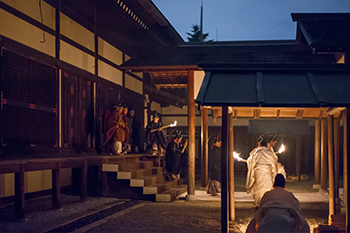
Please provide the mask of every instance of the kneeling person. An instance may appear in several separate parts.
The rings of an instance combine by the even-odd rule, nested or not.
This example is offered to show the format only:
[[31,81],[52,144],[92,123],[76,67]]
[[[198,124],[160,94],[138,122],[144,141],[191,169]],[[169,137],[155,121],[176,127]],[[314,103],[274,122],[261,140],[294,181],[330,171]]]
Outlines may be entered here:
[[259,208],[255,216],[250,223],[247,229],[246,233],[257,232],[274,232],[279,233],[283,232],[308,233],[310,232],[309,226],[302,214],[299,201],[292,193],[285,190],[285,177],[281,174],[277,174],[275,178],[274,185],[272,190],[265,193],[260,202]]

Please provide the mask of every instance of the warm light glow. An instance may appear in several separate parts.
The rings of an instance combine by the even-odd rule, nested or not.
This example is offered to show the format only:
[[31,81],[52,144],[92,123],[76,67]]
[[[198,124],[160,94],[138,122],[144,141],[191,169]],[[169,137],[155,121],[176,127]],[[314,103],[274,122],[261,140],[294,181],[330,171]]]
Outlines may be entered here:
[[285,147],[284,144],[282,144],[278,152],[279,153],[281,153],[285,151]]
[[174,123],[169,125],[171,126],[172,127],[176,126],[177,122],[178,121],[174,121]]
[[242,159],[240,156],[240,154],[234,151],[233,154],[233,158],[238,161],[241,161]]

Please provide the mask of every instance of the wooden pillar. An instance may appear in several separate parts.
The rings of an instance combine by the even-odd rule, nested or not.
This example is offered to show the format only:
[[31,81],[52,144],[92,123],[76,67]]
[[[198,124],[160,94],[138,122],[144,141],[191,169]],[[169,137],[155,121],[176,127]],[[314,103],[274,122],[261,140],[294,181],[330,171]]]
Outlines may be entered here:
[[226,232],[228,233],[229,228],[228,227],[228,180],[228,155],[227,157],[228,149],[228,107],[223,105],[222,110],[222,134],[221,139],[222,137],[221,152],[221,205],[221,232]]
[[344,176],[346,172],[346,184],[345,182],[346,190],[346,232],[350,232],[350,217],[349,212],[350,210],[349,201],[348,201],[350,197],[349,196],[348,186],[348,182],[350,179],[349,174],[350,176],[350,173],[348,172],[350,168],[348,161],[348,154],[350,143],[350,134],[349,136],[350,131],[349,127],[350,125],[350,108],[348,107],[347,106],[346,110],[344,126],[345,135],[344,138],[345,139],[344,144],[346,144],[346,151],[344,151],[344,158],[346,158],[346,165],[344,174]]
[[108,181],[107,172],[103,171],[102,166],[101,164],[99,167],[99,168],[101,172],[101,194],[102,196],[106,196],[108,191]]
[[60,32],[60,23],[61,5],[61,0],[57,0],[56,2],[55,15],[55,33],[56,31],[55,38],[55,58],[60,59],[60,39],[61,41]]
[[348,190],[347,167],[348,162],[347,155],[347,111],[344,111],[343,118],[343,202],[344,206],[347,206],[347,198]]
[[87,158],[86,160],[85,158],[83,167],[80,167],[80,201],[82,202],[86,200],[87,198]]
[[301,136],[297,136],[296,141],[296,176],[298,177],[298,181],[300,181],[300,173],[301,157]]
[[333,115],[328,115],[327,123],[328,127],[328,169],[329,189],[329,223],[331,223],[331,216],[335,214],[335,206],[334,187],[334,153],[333,149],[334,147],[333,138],[334,140],[333,133],[333,126],[334,122]]
[[194,70],[190,70],[188,73],[188,194],[186,198],[186,200],[196,200],[195,196],[195,113],[194,90]]
[[318,185],[320,184],[320,157],[321,141],[321,137],[320,133],[321,125],[320,125],[321,123],[319,119],[318,119],[316,120],[315,121],[315,184]]
[[53,169],[52,172],[52,205],[54,209],[57,209],[61,207],[60,204],[60,191],[61,187],[60,178],[60,162],[57,162],[56,169]]
[[229,177],[229,205],[230,221],[235,221],[235,212],[234,193],[234,161],[233,157],[234,145],[234,130],[233,117],[232,112],[229,116],[229,151],[228,155],[229,167],[229,173],[228,171]]
[[327,144],[327,122],[324,118],[321,122],[321,181],[320,179],[321,185],[321,189],[322,189],[326,190],[328,186],[327,173]]
[[340,136],[340,119],[334,119],[334,173],[335,171],[334,180],[334,187],[335,207],[335,214],[341,213],[340,212],[340,208],[339,189],[339,185],[340,165],[340,144],[339,140]]
[[201,187],[206,187],[208,183],[208,112],[207,108],[202,108],[201,111]]
[[16,220],[20,220],[25,218],[25,200],[24,181],[24,166],[22,163],[20,166],[20,171],[16,173],[15,174],[15,216]]

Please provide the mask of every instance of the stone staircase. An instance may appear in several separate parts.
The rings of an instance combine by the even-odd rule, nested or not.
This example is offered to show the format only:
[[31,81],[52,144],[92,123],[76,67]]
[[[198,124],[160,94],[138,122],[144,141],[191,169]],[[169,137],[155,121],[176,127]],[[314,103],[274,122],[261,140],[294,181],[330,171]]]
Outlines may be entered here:
[[102,165],[102,172],[113,173],[114,176],[107,178],[110,180],[107,182],[119,182],[124,185],[129,186],[129,190],[138,193],[141,198],[158,202],[170,202],[176,199],[177,196],[187,191],[187,185],[183,184],[183,180],[181,179],[177,181],[165,181],[163,173],[163,168],[156,165],[159,165],[154,161],[136,161],[110,160]]

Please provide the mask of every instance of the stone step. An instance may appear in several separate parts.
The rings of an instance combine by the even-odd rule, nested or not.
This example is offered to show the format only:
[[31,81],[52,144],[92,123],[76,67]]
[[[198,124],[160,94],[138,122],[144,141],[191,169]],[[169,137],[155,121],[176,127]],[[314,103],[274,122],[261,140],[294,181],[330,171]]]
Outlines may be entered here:
[[155,201],[158,202],[170,202],[175,200],[177,196],[181,195],[183,193],[187,192],[187,185],[183,184],[176,187],[170,189],[164,192],[157,194],[156,195]]
[[149,194],[157,194],[165,191],[175,187],[179,185],[183,184],[183,180],[181,178],[180,180],[168,181],[162,182],[164,183],[156,183],[156,184],[143,187],[143,193],[144,195]]
[[158,174],[154,175],[145,177],[142,179],[131,179],[130,182],[130,186],[133,187],[143,187],[156,184],[156,183],[160,183],[164,182],[164,175],[162,174]]
[[138,179],[145,178],[143,177],[154,175],[163,173],[162,172],[162,168],[160,167],[150,167],[152,168],[139,169],[131,171],[119,171],[117,174],[117,179]]

